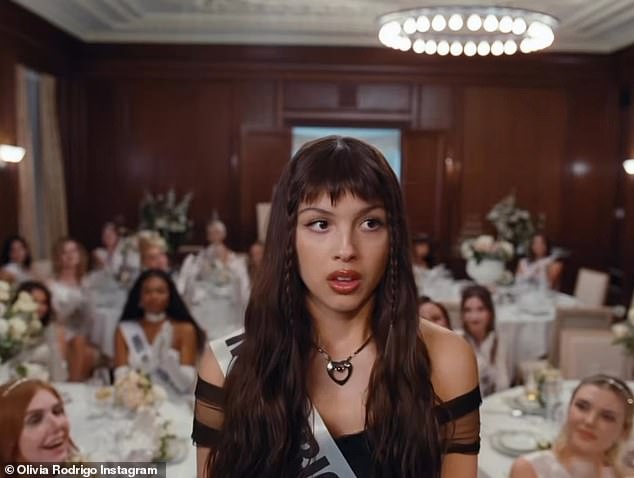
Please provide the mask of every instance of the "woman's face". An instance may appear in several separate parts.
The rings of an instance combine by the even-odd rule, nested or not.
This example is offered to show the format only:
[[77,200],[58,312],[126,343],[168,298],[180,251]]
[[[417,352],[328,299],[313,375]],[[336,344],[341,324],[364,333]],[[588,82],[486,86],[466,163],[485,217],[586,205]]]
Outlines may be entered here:
[[150,245],[144,250],[142,258],[143,266],[146,269],[157,269],[162,270],[167,272],[169,269],[169,261],[167,255],[163,249],[159,246],[154,245]]
[[491,322],[491,313],[485,306],[484,302],[479,297],[470,297],[465,301],[462,314],[465,329],[473,336],[482,338],[486,337],[490,322]]
[[61,255],[61,260],[62,268],[67,269],[74,268],[78,266],[80,262],[80,255],[79,248],[76,242],[72,241],[68,241],[63,244]]
[[533,237],[531,245],[532,250],[534,255],[538,258],[545,257],[547,253],[547,246],[544,236],[538,235]]
[[115,227],[109,224],[104,227],[102,231],[102,243],[106,248],[110,249],[115,247],[118,241],[119,237],[115,228]]
[[164,312],[168,306],[170,297],[168,284],[160,277],[153,276],[145,280],[142,285],[141,292],[141,306],[146,313],[158,314]]
[[23,242],[16,239],[11,243],[9,252],[9,256],[10,262],[22,265],[26,260],[28,255],[28,251]]
[[261,264],[264,250],[263,244],[255,243],[251,245],[249,251],[249,255],[251,263],[256,267],[257,267]]
[[624,438],[626,414],[626,405],[623,399],[617,392],[591,384],[587,384],[579,388],[572,400],[569,408],[566,427],[568,436],[569,446],[578,453],[589,456],[596,455],[601,455],[613,446],[619,439]]
[[28,462],[61,462],[67,460],[72,448],[69,436],[69,423],[64,411],[63,403],[52,393],[45,389],[39,389],[33,397],[26,410],[22,432],[19,439],[18,445],[21,456]]
[[38,307],[37,311],[39,319],[41,320],[48,314],[49,310],[49,304],[47,294],[42,290],[38,288],[34,288],[36,289],[31,290],[30,294],[34,301],[37,303]]
[[445,328],[450,329],[449,325],[442,311],[438,306],[431,302],[427,302],[420,305],[419,310],[419,315],[425,319],[430,321]]
[[213,223],[208,226],[206,231],[207,235],[207,239],[210,244],[222,244],[225,238],[225,232],[223,227],[218,224]]
[[296,232],[296,247],[300,275],[307,289],[307,306],[313,317],[335,315],[350,317],[357,315],[365,307],[371,307],[375,290],[385,273],[389,252],[389,235],[386,212],[381,203],[369,203],[349,194],[342,195],[334,206],[328,194],[322,194],[314,203],[303,202],[299,205]]

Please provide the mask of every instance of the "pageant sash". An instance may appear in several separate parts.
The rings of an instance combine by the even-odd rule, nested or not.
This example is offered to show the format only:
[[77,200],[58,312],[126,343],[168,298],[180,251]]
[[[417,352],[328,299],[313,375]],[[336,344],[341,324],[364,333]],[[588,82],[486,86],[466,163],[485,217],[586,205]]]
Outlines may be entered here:
[[[309,478],[357,478],[329,432],[317,410],[313,406],[308,420],[312,426],[312,434],[307,443],[303,444],[300,451],[302,458],[300,477]],[[245,338],[244,329],[240,329],[226,337],[210,341],[209,344],[224,374],[230,369],[233,359],[238,356],[240,347]]]
[[129,359],[128,362],[132,364],[140,364],[141,368],[146,372],[151,371],[153,364],[151,348],[142,327],[137,322],[127,321],[123,321],[118,324],[128,348]]

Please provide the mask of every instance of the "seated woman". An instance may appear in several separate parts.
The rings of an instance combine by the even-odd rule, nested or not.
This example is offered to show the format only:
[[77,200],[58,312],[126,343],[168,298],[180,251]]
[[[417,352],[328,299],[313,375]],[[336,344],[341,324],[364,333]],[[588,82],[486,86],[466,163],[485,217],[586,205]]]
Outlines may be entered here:
[[214,220],[207,225],[207,238],[209,245],[194,259],[185,261],[189,266],[183,265],[182,273],[190,276],[184,279],[185,285],[185,295],[193,314],[201,325],[209,338],[220,338],[243,326],[243,315],[250,293],[250,283],[245,257],[237,254],[225,246],[226,228],[220,220]]
[[441,303],[432,301],[428,296],[421,296],[418,301],[418,312],[419,316],[436,324],[447,329],[452,330],[449,314],[446,308]]
[[151,269],[145,271],[140,275],[129,294],[115,337],[115,377],[123,373],[129,368],[139,369],[168,384],[180,393],[192,392],[196,377],[195,366],[199,351],[203,346],[205,338],[201,329],[197,326],[167,273],[158,269]]
[[94,369],[103,358],[100,350],[88,340],[90,336],[93,325],[96,320],[96,312],[92,298],[84,283],[87,267],[87,255],[85,249],[76,240],[69,238],[62,238],[56,242],[53,248],[52,260],[53,264],[53,279],[48,281],[47,285],[52,295],[52,303],[57,320],[65,329],[65,335],[68,345],[68,355],[69,381],[82,381],[89,377]]
[[424,295],[423,284],[426,273],[435,266],[434,252],[433,247],[433,242],[430,236],[423,233],[421,233],[414,236],[412,242],[412,267],[418,291],[419,296]]
[[141,270],[158,269],[169,272],[170,268],[167,245],[164,239],[156,233],[155,234],[149,233],[151,234],[142,234],[139,238],[139,243]]
[[532,237],[527,257],[521,259],[518,264],[516,272],[516,281],[519,283],[527,283],[539,287],[543,287],[555,290],[559,288],[562,271],[562,263],[551,255],[551,246],[549,241],[543,233],[538,233]]
[[30,280],[34,277],[31,267],[32,260],[28,244],[24,238],[20,236],[15,235],[7,238],[3,244],[0,259],[0,278],[10,282],[19,283]]
[[506,360],[507,354],[506,346],[495,331],[495,312],[490,292],[485,287],[477,285],[468,287],[462,292],[461,307],[461,315],[463,327],[463,335],[472,346],[475,352],[478,366],[480,382],[480,390],[483,396],[509,388],[510,382]]
[[[66,463],[77,451],[70,437],[70,426],[61,397],[53,386],[38,380],[22,378],[0,386],[0,424],[2,424],[2,440],[0,440],[0,463]],[[6,473],[4,466],[0,470],[0,478],[15,476]]]
[[47,369],[51,380],[57,382],[68,380],[67,359],[67,343],[65,333],[65,328],[55,321],[55,315],[53,310],[51,293],[43,283],[32,281],[22,282],[16,291],[15,298],[22,292],[27,292],[38,305],[37,313],[43,328],[43,339],[20,353],[21,358],[26,361],[40,364]]
[[578,477],[613,478],[631,476],[631,468],[626,474],[622,463],[621,448],[630,438],[634,413],[634,396],[628,386],[620,379],[606,375],[600,374],[583,379],[574,391],[569,406],[566,421],[554,445],[552,450],[535,452],[517,459],[511,470],[511,478],[573,478]]

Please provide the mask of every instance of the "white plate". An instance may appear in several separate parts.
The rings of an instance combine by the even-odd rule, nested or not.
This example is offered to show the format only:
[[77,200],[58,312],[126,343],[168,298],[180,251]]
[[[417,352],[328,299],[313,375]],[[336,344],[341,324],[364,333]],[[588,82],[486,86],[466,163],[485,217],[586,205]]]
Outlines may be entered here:
[[502,453],[514,457],[522,455],[535,451],[539,449],[539,441],[537,436],[531,432],[516,430],[504,430],[493,434],[490,439],[493,448]]

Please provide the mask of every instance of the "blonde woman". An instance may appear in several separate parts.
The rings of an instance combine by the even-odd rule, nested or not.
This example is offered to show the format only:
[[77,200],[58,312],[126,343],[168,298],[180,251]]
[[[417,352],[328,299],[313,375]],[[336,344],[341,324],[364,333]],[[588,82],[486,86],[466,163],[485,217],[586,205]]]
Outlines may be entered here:
[[511,470],[511,478],[620,478],[633,475],[624,473],[620,457],[621,447],[630,437],[634,412],[634,396],[629,388],[623,381],[607,375],[599,374],[584,379],[573,392],[568,411],[566,422],[552,450],[536,452],[517,459]]

